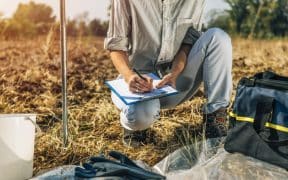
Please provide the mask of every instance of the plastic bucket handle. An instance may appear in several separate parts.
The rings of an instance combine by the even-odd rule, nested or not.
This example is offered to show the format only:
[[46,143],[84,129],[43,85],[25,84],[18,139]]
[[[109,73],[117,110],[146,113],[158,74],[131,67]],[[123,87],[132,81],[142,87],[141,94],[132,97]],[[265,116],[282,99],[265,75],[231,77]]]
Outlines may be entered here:
[[36,129],[36,133],[42,134],[42,131],[39,125],[36,125],[38,124],[31,119],[31,118],[26,116],[24,119],[25,120],[29,121],[34,125]]

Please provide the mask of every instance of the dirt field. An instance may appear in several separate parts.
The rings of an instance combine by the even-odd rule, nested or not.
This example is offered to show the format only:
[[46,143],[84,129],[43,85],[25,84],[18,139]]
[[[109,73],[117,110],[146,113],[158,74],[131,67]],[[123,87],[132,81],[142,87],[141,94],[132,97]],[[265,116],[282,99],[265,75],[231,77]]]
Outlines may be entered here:
[[[43,133],[38,133],[36,139],[34,165],[34,173],[65,164],[75,164],[85,161],[89,156],[96,155],[101,152],[105,153],[110,150],[117,150],[126,154],[133,159],[142,160],[150,165],[154,164],[171,152],[189,141],[201,123],[201,105],[205,100],[203,96],[203,91],[199,91],[194,99],[181,105],[174,109],[161,111],[161,120],[152,127],[147,145],[137,149],[123,147],[121,140],[122,131],[119,123],[118,110],[111,104],[109,89],[102,83],[106,80],[115,78],[117,74],[110,61],[108,52],[102,50],[102,38],[93,38],[69,41],[69,71],[68,75],[69,91],[69,146],[65,149],[63,148],[61,134],[62,130],[61,121],[61,92],[59,46],[58,41],[48,36],[47,39],[16,41],[0,41],[0,113],[38,113],[37,121]],[[260,41],[251,41],[239,39],[233,39],[234,48],[233,63],[234,88],[241,76],[249,76],[264,70],[271,69],[283,75],[288,76],[288,40]]]

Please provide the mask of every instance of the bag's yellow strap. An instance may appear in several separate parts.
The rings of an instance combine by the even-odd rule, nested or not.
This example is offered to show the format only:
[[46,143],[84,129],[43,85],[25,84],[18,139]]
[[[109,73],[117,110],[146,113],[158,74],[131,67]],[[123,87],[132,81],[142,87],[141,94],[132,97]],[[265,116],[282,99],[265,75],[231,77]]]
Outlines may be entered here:
[[[272,124],[274,123],[268,123],[268,121],[265,125],[266,127],[274,129],[280,131],[288,133],[288,128],[280,125]],[[229,116],[230,114],[230,116],[235,118],[238,121],[248,122],[252,123],[254,122],[254,118],[239,116],[238,115],[231,112],[230,112]]]

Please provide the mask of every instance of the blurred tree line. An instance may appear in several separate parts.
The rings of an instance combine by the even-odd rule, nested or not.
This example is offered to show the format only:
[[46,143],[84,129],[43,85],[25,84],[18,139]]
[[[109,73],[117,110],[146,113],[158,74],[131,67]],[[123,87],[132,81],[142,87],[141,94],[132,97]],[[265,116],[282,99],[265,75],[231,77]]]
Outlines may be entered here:
[[281,37],[288,36],[288,0],[224,0],[230,7],[230,9],[223,12],[215,11],[210,13],[210,20],[207,27],[213,27],[217,26],[222,28],[231,34],[238,35],[243,37],[256,38],[264,38]]
[[[207,27],[219,27],[233,35],[239,35],[243,37],[256,38],[267,38],[288,36],[288,0],[223,0],[231,7],[227,10],[223,11],[210,11],[210,18]],[[32,1],[26,4],[19,4],[17,9],[12,17],[8,19],[1,18],[4,17],[0,14],[0,37],[9,38],[28,37],[32,37],[40,35],[46,35],[52,28],[55,32],[59,32],[59,23],[53,15],[53,11],[51,7],[45,4],[37,3]],[[103,22],[97,18],[90,21],[87,20],[88,14],[84,13],[75,18],[67,20],[67,32],[68,36],[86,36],[90,35],[97,36],[105,36],[108,26],[108,22]],[[112,7],[110,5],[108,9]]]
[[[59,32],[59,23],[53,15],[53,9],[49,6],[42,3],[38,3],[31,1],[29,3],[25,4],[20,3],[17,8],[15,12],[11,18],[5,19],[1,13],[0,14],[0,36],[6,39],[12,38],[31,37],[42,35],[47,35],[49,31]],[[86,36],[90,35],[99,36],[105,36],[107,31],[108,26],[108,22],[103,22],[98,19],[94,19],[90,21],[87,21],[88,13],[84,13],[73,19],[67,19],[67,34],[74,37],[79,36]]]

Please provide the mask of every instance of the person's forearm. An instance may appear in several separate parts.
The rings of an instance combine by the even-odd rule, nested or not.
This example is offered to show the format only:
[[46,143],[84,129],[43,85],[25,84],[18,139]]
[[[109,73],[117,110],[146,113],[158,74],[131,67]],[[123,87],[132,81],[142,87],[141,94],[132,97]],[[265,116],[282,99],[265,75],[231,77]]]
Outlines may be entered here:
[[188,55],[190,51],[191,47],[188,45],[182,45],[180,49],[176,55],[172,65],[171,74],[172,72],[173,76],[179,76],[184,69],[186,65]]
[[182,52],[180,52],[176,55],[174,60],[173,63],[172,67],[171,72],[174,76],[178,76],[183,70],[185,68],[186,62],[187,57],[186,57],[185,53],[181,51]]
[[128,85],[130,91],[132,92],[139,93],[150,92],[153,88],[153,80],[149,77],[144,75],[145,80],[143,79],[132,70],[131,69],[129,66],[129,62],[127,53],[123,51],[111,51],[111,58],[114,65],[118,72],[123,76],[125,80]]
[[111,53],[110,53],[112,61],[114,65],[117,70],[125,79],[127,82],[127,78],[135,73],[130,69],[129,64],[128,56],[126,52],[122,51],[111,51]]

